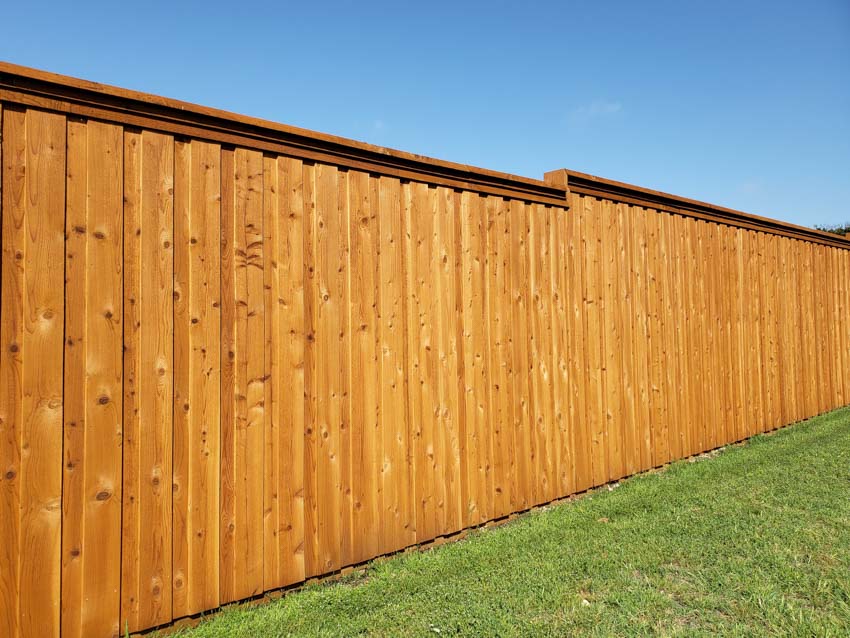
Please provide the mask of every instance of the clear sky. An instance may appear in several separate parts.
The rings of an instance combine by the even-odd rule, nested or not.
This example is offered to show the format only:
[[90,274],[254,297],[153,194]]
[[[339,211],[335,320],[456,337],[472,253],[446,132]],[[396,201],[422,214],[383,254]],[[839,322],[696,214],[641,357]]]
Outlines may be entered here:
[[56,2],[0,1],[0,59],[7,61],[225,109],[430,156],[538,178],[547,170],[566,167],[805,225],[850,222],[850,0],[771,1],[569,2],[269,2]]

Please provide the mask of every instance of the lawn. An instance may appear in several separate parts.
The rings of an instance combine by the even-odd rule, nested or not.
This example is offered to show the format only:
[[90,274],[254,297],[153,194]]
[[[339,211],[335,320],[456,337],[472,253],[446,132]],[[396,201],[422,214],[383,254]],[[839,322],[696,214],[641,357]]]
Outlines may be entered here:
[[684,461],[622,482],[616,489],[602,488],[581,499],[526,514],[506,525],[472,533],[465,540],[379,562],[339,583],[312,586],[264,606],[220,611],[193,629],[178,633],[183,638],[310,636],[439,636],[682,635],[739,635],[850,636],[850,409],[845,408],[691,461]]

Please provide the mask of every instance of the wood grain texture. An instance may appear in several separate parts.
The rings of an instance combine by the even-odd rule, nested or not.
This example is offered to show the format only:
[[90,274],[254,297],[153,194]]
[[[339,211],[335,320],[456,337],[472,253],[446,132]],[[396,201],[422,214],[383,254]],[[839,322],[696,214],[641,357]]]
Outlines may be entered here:
[[121,538],[113,532],[121,526],[121,489],[123,400],[122,329],[123,303],[122,276],[123,216],[122,203],[123,153],[123,133],[120,127],[98,123],[69,122],[67,131],[65,249],[65,348],[64,381],[65,394],[64,431],[62,619],[62,636],[119,635]]
[[222,257],[222,288],[222,351],[227,353],[228,365],[222,367],[222,404],[230,403],[226,414],[223,409],[221,425],[222,449],[220,575],[220,602],[237,600],[263,592],[263,506],[266,380],[265,369],[265,321],[263,207],[263,157],[258,153],[237,149],[222,160],[222,219],[223,249],[229,252],[227,259]]
[[277,282],[280,298],[278,315],[277,340],[273,340],[272,347],[279,352],[279,377],[271,380],[279,388],[278,417],[280,442],[278,460],[280,471],[278,490],[279,511],[277,523],[281,586],[299,582],[305,578],[305,533],[304,529],[305,505],[304,479],[305,399],[305,359],[306,339],[304,282],[305,278],[304,242],[305,225],[304,188],[304,169],[301,161],[284,158],[277,158],[278,180],[277,260],[278,264]]
[[64,225],[66,126],[65,117],[37,111],[4,109],[2,113],[2,268],[2,306],[0,370],[0,511],[4,514],[0,542],[0,628],[9,636],[59,636],[60,630],[61,526],[62,522],[63,336],[65,314],[64,287]]
[[154,133],[124,133],[124,309],[124,482],[122,550],[122,602],[121,629],[136,630],[168,622],[172,619],[172,499],[173,373],[173,188],[174,145],[172,138]]
[[195,141],[177,143],[175,150],[174,363],[174,436],[173,520],[174,526],[173,573],[173,610],[176,617],[194,614],[219,604],[219,572],[218,565],[219,527],[221,320],[220,279],[221,155],[219,146]]
[[[5,105],[0,108],[2,254],[0,276],[0,635],[112,636],[153,627],[316,577],[796,421],[846,403],[850,388],[850,330],[847,319],[850,252],[838,246],[715,221],[670,207],[581,191],[569,195],[569,209],[518,197],[397,177],[240,147]],[[30,569],[32,550],[45,557]]]
[[413,466],[408,462],[411,434],[407,411],[408,404],[407,343],[406,337],[405,220],[402,198],[402,186],[396,178],[380,177],[379,182],[379,196],[376,202],[379,233],[378,261],[380,336],[380,411],[381,487],[382,503],[380,516],[382,548],[386,551],[395,551],[415,542]]
[[379,291],[378,273],[379,237],[377,206],[372,205],[373,199],[380,196],[377,188],[378,182],[366,173],[352,171],[349,180],[350,240],[350,316],[349,320],[350,346],[349,386],[353,397],[349,403],[351,440],[350,475],[352,530],[351,562],[357,563],[376,555],[380,550],[380,522],[382,513],[381,450],[379,393],[380,389],[378,333]]

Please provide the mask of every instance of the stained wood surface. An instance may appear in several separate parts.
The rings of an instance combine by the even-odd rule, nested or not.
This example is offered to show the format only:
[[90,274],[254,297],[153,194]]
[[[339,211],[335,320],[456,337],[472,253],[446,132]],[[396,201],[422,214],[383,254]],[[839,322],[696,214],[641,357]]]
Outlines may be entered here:
[[[4,636],[58,636],[60,632],[63,410],[63,337],[65,317],[64,280],[64,233],[66,125],[65,117],[38,111],[2,108],[2,190],[2,318],[0,322],[0,481],[0,628]],[[112,525],[112,534],[117,534],[118,526]]]
[[121,525],[122,500],[123,345],[122,322],[123,306],[122,271],[123,217],[122,212],[123,132],[120,127],[99,123],[69,122],[67,130],[65,241],[65,266],[64,459],[62,548],[62,636],[111,635],[119,633],[121,538],[114,533]]
[[850,395],[850,251],[611,198],[575,193],[563,207],[260,151],[3,104],[2,109],[2,252],[0,301],[0,636],[111,636],[156,626],[318,576],[845,405]]

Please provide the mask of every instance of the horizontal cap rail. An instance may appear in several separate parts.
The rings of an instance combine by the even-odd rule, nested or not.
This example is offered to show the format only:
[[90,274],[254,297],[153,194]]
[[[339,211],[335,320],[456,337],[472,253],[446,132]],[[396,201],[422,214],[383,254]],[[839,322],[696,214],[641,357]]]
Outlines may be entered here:
[[0,101],[34,107],[137,127],[157,130],[179,136],[198,138],[229,145],[240,146],[410,180],[562,207],[566,207],[565,189],[542,181],[412,154],[286,125],[175,100],[50,73],[0,61]]
[[567,188],[570,192],[640,206],[653,208],[662,211],[748,229],[850,250],[850,235],[843,236],[751,214],[663,192],[637,186],[567,169],[559,169],[546,173],[546,179],[549,183]]

